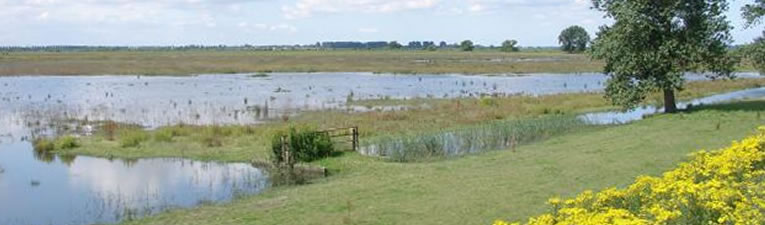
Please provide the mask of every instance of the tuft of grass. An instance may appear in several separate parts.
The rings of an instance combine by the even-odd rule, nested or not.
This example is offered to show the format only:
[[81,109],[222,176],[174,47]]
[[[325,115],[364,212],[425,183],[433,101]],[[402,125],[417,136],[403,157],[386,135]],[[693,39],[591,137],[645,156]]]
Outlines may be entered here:
[[55,150],[55,143],[52,141],[48,139],[44,138],[38,138],[33,141],[33,147],[36,152],[50,152]]
[[80,145],[77,138],[72,136],[63,136],[55,139],[55,149],[60,150],[66,150],[76,148],[80,146]]
[[204,146],[212,148],[213,147],[223,147],[223,140],[224,136],[232,135],[231,129],[225,129],[219,126],[207,126],[204,130],[200,139],[201,142]]
[[172,142],[174,137],[176,136],[173,129],[161,129],[154,132],[154,140],[158,142]]
[[144,131],[136,129],[130,129],[128,130],[123,130],[120,135],[120,146],[124,148],[140,147],[141,143],[146,141],[149,140],[149,135]]

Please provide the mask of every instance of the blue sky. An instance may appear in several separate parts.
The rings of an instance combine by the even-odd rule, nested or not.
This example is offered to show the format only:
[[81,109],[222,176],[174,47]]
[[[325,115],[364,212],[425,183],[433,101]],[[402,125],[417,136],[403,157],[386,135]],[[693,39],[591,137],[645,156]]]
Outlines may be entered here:
[[[411,40],[426,40],[454,42],[470,39],[479,44],[496,45],[507,39],[516,39],[524,46],[556,46],[557,36],[563,28],[575,24],[585,27],[593,36],[598,26],[607,23],[601,13],[590,9],[590,0],[0,0],[0,46],[17,45],[175,45],[198,44],[208,45],[275,44],[308,44],[320,41],[340,40],[369,41],[377,40],[407,42]],[[739,11],[742,5],[754,0],[733,0],[728,15],[735,28],[732,33],[736,43],[747,43],[760,34],[764,26],[744,30]]]

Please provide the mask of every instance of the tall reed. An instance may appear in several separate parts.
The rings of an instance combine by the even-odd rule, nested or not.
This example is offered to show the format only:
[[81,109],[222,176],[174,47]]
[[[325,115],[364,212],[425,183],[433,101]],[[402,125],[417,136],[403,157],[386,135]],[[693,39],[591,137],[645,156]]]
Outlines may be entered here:
[[361,150],[362,154],[385,157],[395,162],[405,162],[420,161],[435,158],[451,157],[494,150],[513,148],[519,145],[547,138],[551,136],[561,134],[574,129],[587,126],[585,123],[573,116],[554,115],[522,120],[501,120],[473,126],[469,126],[453,129],[449,129],[433,132],[392,136],[383,136],[363,141]]

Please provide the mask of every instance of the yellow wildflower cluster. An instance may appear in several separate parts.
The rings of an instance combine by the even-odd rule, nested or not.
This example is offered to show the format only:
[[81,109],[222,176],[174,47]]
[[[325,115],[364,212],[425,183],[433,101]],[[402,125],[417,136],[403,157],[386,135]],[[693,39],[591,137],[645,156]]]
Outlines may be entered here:
[[[547,202],[553,207],[550,213],[529,219],[527,225],[549,225],[644,224],[734,224],[738,225],[757,224],[765,224],[765,126],[760,126],[759,134],[734,143],[730,147],[713,152],[703,151],[693,154],[691,162],[682,163],[674,170],[664,173],[662,177],[654,177],[642,176],[636,179],[635,183],[624,189],[609,188],[597,193],[586,191],[572,199],[564,200],[553,198]],[[508,223],[504,221],[496,221],[493,225],[517,225],[520,223]]]

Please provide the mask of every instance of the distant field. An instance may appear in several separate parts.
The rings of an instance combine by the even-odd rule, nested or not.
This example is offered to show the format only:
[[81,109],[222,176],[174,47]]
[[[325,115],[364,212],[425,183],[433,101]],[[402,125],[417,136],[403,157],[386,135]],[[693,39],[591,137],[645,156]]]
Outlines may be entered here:
[[373,72],[396,73],[453,73],[476,74],[509,73],[531,73],[548,72],[552,73],[593,72],[601,71],[603,66],[601,62],[590,60],[589,56],[581,54],[568,54],[557,51],[542,51],[507,53],[496,51],[479,51],[471,52],[449,51],[369,51],[363,50],[349,51],[203,51],[136,51],[92,52],[13,52],[0,54],[0,75],[101,75],[105,74],[148,75],[180,75],[214,73],[287,72]]

